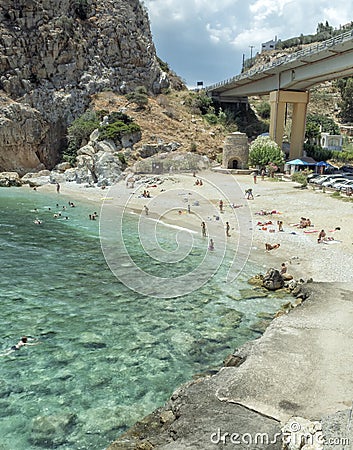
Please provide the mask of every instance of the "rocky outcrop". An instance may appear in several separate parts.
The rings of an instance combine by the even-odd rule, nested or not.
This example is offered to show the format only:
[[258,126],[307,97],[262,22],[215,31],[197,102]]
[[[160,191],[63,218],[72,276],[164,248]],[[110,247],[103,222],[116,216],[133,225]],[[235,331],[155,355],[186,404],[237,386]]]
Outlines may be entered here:
[[151,92],[157,93],[170,82],[160,68],[152,40],[147,12],[138,0],[90,0],[84,1],[58,0],[3,0],[0,5],[0,91],[1,95],[0,112],[0,170],[15,170],[20,173],[45,167],[52,169],[59,159],[59,154],[64,145],[67,126],[86,109],[93,94],[106,90],[123,93],[129,92],[139,85],[143,85]]
[[3,172],[1,173],[0,174],[0,187],[4,187],[21,186],[22,184],[21,180],[18,173],[16,172]]
[[150,157],[137,162],[132,168],[132,171],[136,173],[153,173],[158,174],[167,172],[171,173],[184,172],[188,172],[208,169],[211,165],[210,160],[205,156],[199,154],[188,152],[169,152],[167,153],[158,153]]

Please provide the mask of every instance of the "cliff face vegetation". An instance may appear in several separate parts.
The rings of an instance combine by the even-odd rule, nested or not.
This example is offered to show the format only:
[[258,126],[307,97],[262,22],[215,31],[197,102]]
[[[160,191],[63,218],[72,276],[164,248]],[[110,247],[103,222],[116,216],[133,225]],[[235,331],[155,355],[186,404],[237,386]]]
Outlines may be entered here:
[[137,86],[143,85],[152,93],[158,93],[170,83],[160,68],[152,40],[147,13],[138,0],[3,0],[0,5],[0,171],[15,170],[21,174],[33,169],[52,168],[58,161],[60,152],[65,142],[67,126],[86,109],[93,94],[108,90],[121,94],[131,91]]

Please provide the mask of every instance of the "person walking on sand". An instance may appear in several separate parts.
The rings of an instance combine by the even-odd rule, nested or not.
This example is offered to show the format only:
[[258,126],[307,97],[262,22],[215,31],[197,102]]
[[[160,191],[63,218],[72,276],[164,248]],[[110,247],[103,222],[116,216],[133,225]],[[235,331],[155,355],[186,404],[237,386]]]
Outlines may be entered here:
[[219,209],[222,214],[223,211],[223,202],[222,198],[219,202]]
[[56,192],[59,193],[60,193],[60,185],[57,181],[56,186]]
[[204,221],[202,222],[201,223],[202,237],[206,237],[206,225]]
[[255,185],[257,182],[257,172],[254,171],[252,174],[254,183]]
[[229,222],[226,222],[226,236],[228,237],[232,236],[230,234],[230,227]]
[[149,213],[149,208],[145,205],[144,204],[144,209],[146,217]]

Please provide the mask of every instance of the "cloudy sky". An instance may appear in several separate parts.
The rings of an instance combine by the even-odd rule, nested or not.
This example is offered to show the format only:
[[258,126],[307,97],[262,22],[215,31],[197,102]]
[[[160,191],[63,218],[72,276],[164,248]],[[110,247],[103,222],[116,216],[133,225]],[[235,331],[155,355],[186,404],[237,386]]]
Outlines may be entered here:
[[277,38],[283,40],[303,34],[315,34],[318,23],[328,21],[331,26],[337,28],[353,20],[353,8],[350,0],[186,0],[143,0],[148,10],[153,38],[158,56],[169,64],[170,68],[178,74],[191,88],[196,86],[197,81],[203,81],[205,86],[231,77],[241,72],[243,53],[248,58],[260,51],[262,42]]

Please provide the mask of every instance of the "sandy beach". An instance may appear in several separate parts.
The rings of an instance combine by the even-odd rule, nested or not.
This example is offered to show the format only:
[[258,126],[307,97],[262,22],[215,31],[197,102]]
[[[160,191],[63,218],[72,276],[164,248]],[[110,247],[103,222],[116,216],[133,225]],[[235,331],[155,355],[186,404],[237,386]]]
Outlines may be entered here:
[[[266,270],[271,267],[279,268],[282,262],[287,262],[289,272],[296,278],[311,279],[315,281],[346,282],[352,281],[353,276],[349,268],[353,266],[353,234],[351,222],[353,204],[336,198],[331,198],[331,194],[311,189],[300,189],[298,184],[286,181],[276,182],[266,178],[262,180],[258,177],[256,185],[250,175],[232,175],[208,171],[196,174],[196,178],[189,174],[169,174],[154,176],[138,176],[133,188],[127,187],[125,180],[105,190],[98,188],[89,188],[73,183],[66,183],[61,185],[60,195],[65,195],[76,201],[92,202],[92,211],[99,211],[103,208],[121,207],[128,211],[144,216],[144,220],[156,220],[201,234],[201,221],[205,222],[208,236],[205,240],[205,246],[212,237],[216,248],[229,249],[235,253],[235,257],[245,261],[248,257]],[[317,244],[317,238],[319,233],[322,229],[335,240]],[[299,223],[301,217],[310,218],[312,226],[306,229],[301,229],[295,225]],[[281,247],[266,253],[265,243],[279,243]],[[254,200],[247,200],[244,193],[247,188],[253,188]],[[47,192],[55,192],[55,185],[46,185],[38,189]],[[278,231],[277,221],[283,221],[283,232]],[[226,237],[226,221],[230,227],[230,237]],[[142,195],[144,191],[149,191],[151,197],[145,199]],[[219,208],[219,200],[223,201],[223,213]],[[261,216],[260,211],[276,213]],[[202,186],[196,184],[196,180],[203,180]],[[148,207],[148,218],[144,207]]]

